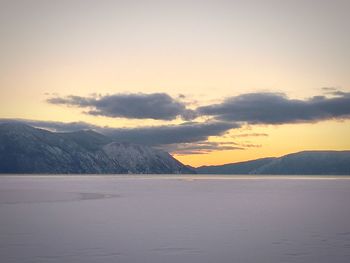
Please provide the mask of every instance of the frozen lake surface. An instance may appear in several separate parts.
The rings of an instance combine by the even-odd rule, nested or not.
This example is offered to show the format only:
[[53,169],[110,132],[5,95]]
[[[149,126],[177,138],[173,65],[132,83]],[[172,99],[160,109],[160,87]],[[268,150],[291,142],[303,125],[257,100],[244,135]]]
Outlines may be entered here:
[[141,262],[160,263],[276,263],[287,262],[350,263],[350,179],[346,177],[266,177],[242,176],[238,177],[220,176],[23,176],[0,176],[0,262],[9,263],[44,262],[87,263],[98,262],[137,263]]

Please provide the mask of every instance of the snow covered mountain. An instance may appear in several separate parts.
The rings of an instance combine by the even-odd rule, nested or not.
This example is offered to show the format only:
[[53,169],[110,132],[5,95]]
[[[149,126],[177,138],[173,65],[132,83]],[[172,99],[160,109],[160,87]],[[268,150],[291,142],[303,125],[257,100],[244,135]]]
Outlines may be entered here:
[[204,166],[196,168],[197,173],[212,174],[269,174],[273,175],[277,174],[284,175],[291,175],[295,174],[304,175],[350,175],[350,151],[304,151],[290,154],[277,158],[266,158],[243,162],[214,166]]
[[290,154],[277,158],[265,158],[251,161],[215,166],[205,166],[191,169],[178,161],[166,152],[146,146],[128,143],[116,142],[108,137],[93,131],[82,131],[66,133],[57,133],[31,127],[24,124],[11,122],[0,124],[0,173],[46,173],[51,174],[55,173],[62,174],[72,173],[85,174],[119,174],[123,173],[164,174],[194,173],[215,174],[309,174],[350,175],[350,151],[307,151]]
[[123,168],[127,169],[127,173],[158,173],[156,174],[163,173],[174,173],[178,174],[183,173],[192,173],[194,171],[185,166],[174,158],[167,152],[149,147],[136,144],[112,142],[108,144],[103,147],[103,151],[113,160],[119,163]]
[[57,133],[35,128],[21,123],[2,123],[0,126],[0,173],[46,173],[51,174],[55,173],[62,174],[70,173],[87,174],[97,174],[146,173],[193,173],[195,172],[175,159],[168,153],[146,146],[137,145],[113,142],[113,140],[105,136],[93,131],[82,131],[67,133]]

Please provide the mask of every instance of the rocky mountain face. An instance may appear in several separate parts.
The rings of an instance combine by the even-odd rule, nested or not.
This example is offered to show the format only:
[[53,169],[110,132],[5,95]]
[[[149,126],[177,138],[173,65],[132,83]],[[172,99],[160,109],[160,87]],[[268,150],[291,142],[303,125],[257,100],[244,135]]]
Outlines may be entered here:
[[222,166],[204,166],[196,168],[197,173],[212,174],[249,174],[294,175],[350,175],[350,151],[304,151],[301,152],[290,154],[277,158],[265,158],[244,162],[221,165]]
[[55,173],[60,174],[74,173],[81,174],[110,174],[133,173],[195,173],[190,169],[175,159],[169,154],[160,150],[145,146],[114,142],[108,137],[92,131],[83,131],[67,133],[56,133],[36,128],[20,123],[2,123],[0,126],[0,173],[38,173],[42,174],[46,173],[51,174]]

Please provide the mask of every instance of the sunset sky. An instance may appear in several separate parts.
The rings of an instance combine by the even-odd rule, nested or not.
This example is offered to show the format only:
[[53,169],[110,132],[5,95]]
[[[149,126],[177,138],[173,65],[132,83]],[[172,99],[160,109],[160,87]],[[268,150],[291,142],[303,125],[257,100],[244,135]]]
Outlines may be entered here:
[[81,129],[92,129],[120,140],[146,144],[168,150],[179,160],[191,165],[220,164],[271,156],[277,156],[303,150],[350,150],[350,0],[264,0],[160,1],[50,0],[0,0],[0,120],[19,119],[35,126],[58,131],[69,131]]

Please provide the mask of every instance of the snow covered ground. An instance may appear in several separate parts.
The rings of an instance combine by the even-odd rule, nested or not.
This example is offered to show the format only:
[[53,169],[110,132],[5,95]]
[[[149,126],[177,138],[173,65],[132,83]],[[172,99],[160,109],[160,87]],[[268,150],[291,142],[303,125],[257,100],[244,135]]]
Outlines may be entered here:
[[240,177],[156,176],[0,176],[0,261],[5,263],[46,262],[84,263],[101,262],[136,263],[140,262],[161,263],[234,263],[272,263],[289,262],[350,263],[350,178],[264,177],[244,176]]

